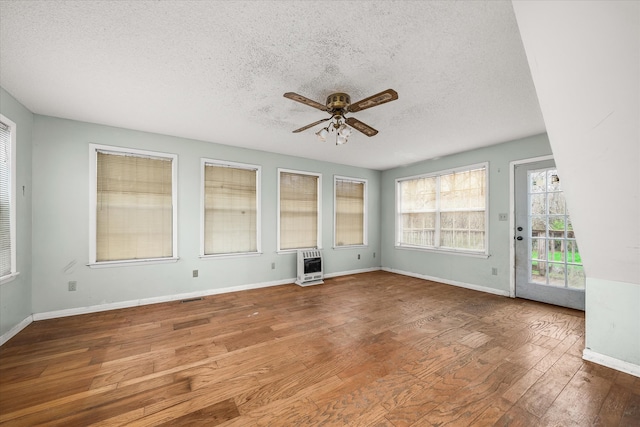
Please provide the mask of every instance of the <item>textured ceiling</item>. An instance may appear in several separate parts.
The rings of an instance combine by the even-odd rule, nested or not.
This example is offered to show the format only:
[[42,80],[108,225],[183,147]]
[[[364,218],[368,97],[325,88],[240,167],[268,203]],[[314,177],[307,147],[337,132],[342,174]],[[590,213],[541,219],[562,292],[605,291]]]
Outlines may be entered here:
[[[35,113],[262,150],[381,170],[543,132],[544,124],[510,1],[295,1],[0,1],[0,85]],[[352,115],[380,131],[372,139],[356,132],[344,147],[318,141],[313,133],[320,126],[295,135],[290,131],[325,117],[326,113],[284,98],[283,93],[293,91],[324,104],[327,94],[338,91],[349,93],[353,102],[388,88],[396,89],[400,99]]]

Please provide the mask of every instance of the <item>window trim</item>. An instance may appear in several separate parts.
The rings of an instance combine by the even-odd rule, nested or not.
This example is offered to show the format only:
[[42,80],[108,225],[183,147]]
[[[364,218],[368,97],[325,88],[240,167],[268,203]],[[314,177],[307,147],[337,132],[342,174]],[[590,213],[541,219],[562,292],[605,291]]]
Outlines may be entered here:
[[[90,242],[89,247],[89,262],[87,265],[92,268],[114,267],[138,265],[144,265],[175,262],[179,259],[178,254],[178,182],[178,155],[176,154],[137,149],[106,145],[89,143],[89,238]],[[143,259],[108,261],[96,261],[97,251],[97,171],[97,153],[101,151],[109,153],[124,154],[130,154],[138,156],[162,158],[167,159],[171,159],[172,163],[172,257],[167,257]]]
[[[340,249],[359,248],[368,247],[368,179],[350,177],[338,175],[334,175],[333,196],[333,243],[333,249]],[[357,183],[361,183],[364,185],[363,192],[363,244],[347,245],[337,245],[337,201],[337,193],[336,188],[338,181],[345,181]]]
[[[201,158],[201,164],[200,219],[200,248],[199,257],[202,259],[210,259],[231,258],[262,255],[261,228],[262,221],[261,216],[262,206],[261,189],[262,175],[261,177],[262,166],[250,164],[207,158]],[[205,169],[207,165],[214,165],[222,167],[227,167],[239,169],[256,170],[256,251],[248,252],[209,254],[205,254]]]
[[10,269],[9,274],[0,277],[0,285],[12,282],[20,274],[17,270],[17,186],[16,178],[17,176],[17,124],[4,115],[0,113],[0,121],[9,127],[10,135],[9,148],[10,152],[9,165],[9,212],[9,235],[11,247],[10,248]]
[[[320,173],[281,168],[277,168],[277,237],[277,248],[276,252],[279,254],[292,253],[296,252],[301,249],[311,249],[313,248],[322,249],[322,174]],[[280,239],[281,233],[281,211],[280,200],[281,178],[281,173],[288,173],[312,176],[317,176],[317,234],[316,239],[317,247],[303,248],[281,249],[281,243]]]
[[[489,193],[490,189],[489,180],[489,161],[488,161],[432,172],[405,177],[395,178],[395,228],[394,245],[396,249],[414,250],[438,253],[443,253],[482,258],[487,258],[490,256],[489,249],[489,225],[490,214]],[[417,179],[436,177],[439,184],[439,176],[481,169],[485,169],[485,205],[484,220],[485,226],[484,233],[484,250],[480,251],[465,249],[460,249],[438,246],[423,246],[406,244],[400,243],[400,236],[402,228],[400,206],[401,199],[400,194],[400,185],[402,182]],[[440,188],[437,184],[436,189],[436,218],[435,227],[438,243],[440,243],[440,213],[442,213],[440,206]]]

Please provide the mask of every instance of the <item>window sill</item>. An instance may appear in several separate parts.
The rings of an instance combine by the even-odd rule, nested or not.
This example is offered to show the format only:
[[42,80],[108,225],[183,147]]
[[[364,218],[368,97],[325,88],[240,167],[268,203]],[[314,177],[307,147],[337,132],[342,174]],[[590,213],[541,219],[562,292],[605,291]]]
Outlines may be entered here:
[[176,263],[179,259],[177,256],[172,258],[146,259],[135,260],[119,261],[97,262],[86,264],[91,268],[103,268],[118,267],[135,266],[148,265],[170,263]]
[[296,254],[299,250],[301,251],[316,250],[322,251],[324,249],[321,247],[308,247],[306,248],[297,248],[293,249],[277,250],[276,253],[279,254]]
[[482,252],[472,252],[466,251],[445,249],[410,246],[399,245],[395,244],[395,249],[404,250],[408,250],[426,252],[441,254],[446,255],[455,255],[486,259],[490,257],[490,254]]
[[368,248],[368,244],[365,244],[361,245],[347,245],[337,246],[333,246],[332,249],[337,250],[353,249],[357,249]]
[[236,253],[220,254],[200,255],[199,258],[203,260],[227,259],[231,258],[252,257],[257,256],[261,256],[263,252],[247,252],[243,253]]
[[20,273],[19,272],[15,272],[10,274],[9,274],[0,278],[0,285],[3,285],[11,282],[17,278],[17,275],[18,277]]

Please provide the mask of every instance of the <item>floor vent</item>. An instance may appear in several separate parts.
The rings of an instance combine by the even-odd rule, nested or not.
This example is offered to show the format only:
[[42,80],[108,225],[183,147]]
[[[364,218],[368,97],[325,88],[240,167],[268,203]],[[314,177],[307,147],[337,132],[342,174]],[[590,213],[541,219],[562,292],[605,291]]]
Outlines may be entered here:
[[194,298],[182,300],[181,303],[187,303],[191,302],[200,301],[204,299],[201,297],[197,297],[199,298]]

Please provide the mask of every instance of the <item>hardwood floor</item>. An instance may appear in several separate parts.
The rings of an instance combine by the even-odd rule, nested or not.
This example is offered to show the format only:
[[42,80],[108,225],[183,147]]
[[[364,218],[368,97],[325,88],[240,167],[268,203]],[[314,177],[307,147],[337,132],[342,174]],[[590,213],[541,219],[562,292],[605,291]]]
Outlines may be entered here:
[[84,426],[93,425],[250,426],[348,425],[353,426],[543,426],[640,426],[640,379],[580,359],[584,343],[584,316],[582,312],[493,295],[384,272],[373,272],[326,280],[324,285],[304,288],[290,285],[212,296],[189,302],[176,302],[35,322],[0,348],[0,424],[23,426],[45,425]]

